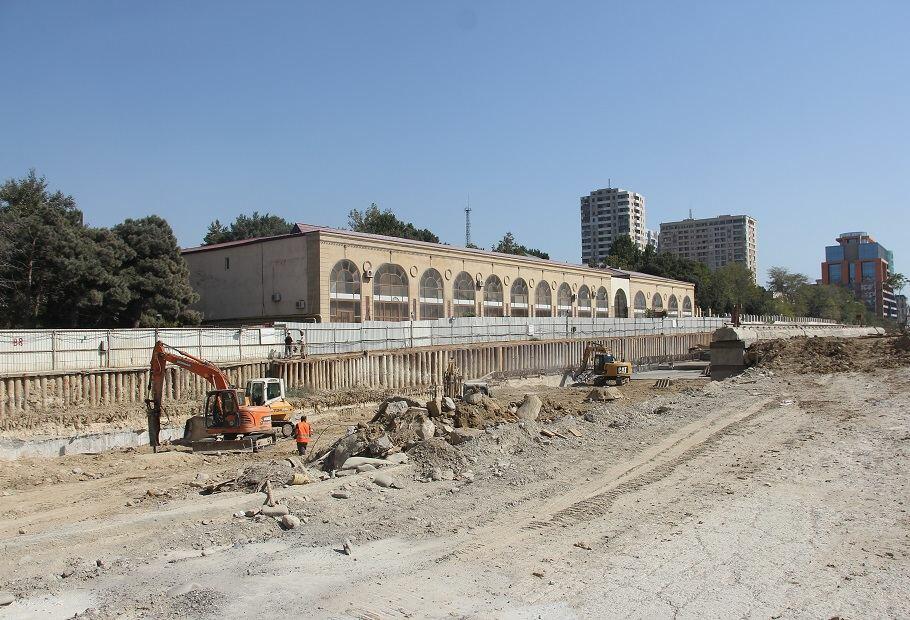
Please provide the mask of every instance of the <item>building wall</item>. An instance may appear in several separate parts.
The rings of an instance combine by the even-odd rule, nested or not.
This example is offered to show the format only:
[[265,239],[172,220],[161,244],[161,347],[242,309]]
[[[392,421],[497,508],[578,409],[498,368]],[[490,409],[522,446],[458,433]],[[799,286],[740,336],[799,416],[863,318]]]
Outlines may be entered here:
[[584,265],[595,264],[602,264],[607,257],[612,243],[621,235],[629,235],[640,249],[644,249],[649,240],[646,224],[646,211],[644,196],[631,191],[617,188],[605,188],[592,191],[589,195],[580,198],[581,229],[582,252],[581,261]]
[[[318,244],[311,244],[306,236],[298,235],[228,246],[210,250],[184,252],[183,256],[189,266],[191,286],[201,296],[194,308],[202,312],[206,322],[236,322],[269,320],[276,318],[304,318],[312,314],[318,306],[319,281],[311,279],[309,266],[318,264]],[[302,308],[297,308],[298,302],[302,302]]]
[[[695,303],[693,289],[683,286],[668,285],[659,281],[648,280],[641,276],[637,277],[633,275],[630,282],[631,296],[630,309],[630,316],[644,316],[651,312],[655,313],[666,312],[669,317],[695,316]],[[636,307],[635,302],[639,292],[644,295],[645,303],[644,308]],[[690,301],[690,306],[684,310],[686,297]],[[659,302],[654,298],[659,295]],[[675,299],[675,309],[672,303]]]
[[[356,321],[426,319],[460,316],[632,316],[633,294],[638,290],[647,291],[649,308],[654,294],[659,291],[665,300],[676,294],[682,315],[682,300],[687,294],[694,303],[694,285],[639,274],[617,275],[610,271],[455,247],[355,234],[331,229],[317,229],[297,235],[208,248],[193,248],[183,252],[191,271],[191,283],[202,299],[195,307],[203,312],[205,322],[236,323],[278,320]],[[377,283],[385,265],[400,266],[407,281],[399,296],[385,301],[377,297]],[[360,293],[350,293],[340,286],[332,287],[331,274],[341,261],[347,261]],[[421,295],[421,279],[431,268],[438,272],[442,286],[441,305]],[[468,273],[475,300],[471,306],[455,304],[454,285],[460,273]],[[512,290],[519,278],[528,286],[527,308],[513,303]],[[487,283],[498,279],[502,289],[501,304],[489,303],[485,295]],[[607,292],[608,312],[597,312],[596,297],[600,288]],[[587,287],[591,300],[588,313],[580,305],[579,294]],[[546,309],[537,293],[540,285],[551,293]],[[617,294],[628,309],[625,315],[617,313]],[[560,291],[567,291],[561,302]]]
[[[565,282],[575,296],[583,285],[595,291],[604,286],[610,295],[611,304],[609,316],[613,316],[611,278],[608,272],[579,267],[575,268],[534,260],[471,252],[447,246],[432,249],[410,245],[406,241],[387,243],[379,246],[366,240],[351,239],[337,234],[320,232],[320,287],[326,294],[321,297],[320,314],[326,321],[330,315],[328,293],[330,289],[330,273],[339,260],[349,259],[364,273],[371,270],[375,274],[384,263],[402,266],[408,278],[409,311],[418,320],[423,318],[419,300],[420,279],[428,269],[436,269],[442,277],[444,306],[444,316],[453,316],[454,281],[462,271],[470,274],[475,283],[479,280],[485,284],[490,275],[499,278],[503,289],[503,315],[510,316],[513,312],[511,305],[511,287],[519,277],[528,285],[531,306],[536,305],[536,288],[543,280],[548,283],[551,294],[550,313],[557,317],[559,287]],[[375,320],[375,314],[372,307],[375,294],[375,277],[361,286],[362,320]],[[483,289],[477,289],[473,314],[478,317],[495,315],[495,306],[485,306],[483,298]],[[571,312],[577,312],[577,303],[573,303]],[[531,308],[531,316],[537,316],[536,309]]]
[[742,263],[755,275],[757,268],[757,227],[756,220],[746,215],[731,216],[725,215],[713,218],[697,219],[661,223],[659,239],[659,251],[704,263],[713,270],[732,262]]

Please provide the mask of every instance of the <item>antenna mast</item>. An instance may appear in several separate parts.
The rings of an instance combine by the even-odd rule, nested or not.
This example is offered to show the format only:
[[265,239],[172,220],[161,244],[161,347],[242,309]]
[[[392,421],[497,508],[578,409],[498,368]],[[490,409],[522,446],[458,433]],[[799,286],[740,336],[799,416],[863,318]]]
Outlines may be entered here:
[[470,216],[471,212],[470,201],[469,195],[467,205],[465,209],[465,243],[466,247],[472,245],[471,240],[471,227]]

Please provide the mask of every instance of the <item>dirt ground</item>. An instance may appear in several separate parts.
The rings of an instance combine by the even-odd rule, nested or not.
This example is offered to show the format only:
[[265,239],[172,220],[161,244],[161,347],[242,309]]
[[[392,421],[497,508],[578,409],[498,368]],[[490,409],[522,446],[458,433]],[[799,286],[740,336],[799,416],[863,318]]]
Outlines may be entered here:
[[[605,403],[584,403],[585,388],[519,387],[497,389],[496,398],[505,404],[533,391],[545,401],[541,422],[501,424],[453,450],[464,466],[455,479],[418,483],[420,459],[451,458],[427,448],[408,463],[386,470],[403,488],[379,487],[370,472],[276,490],[276,494],[304,523],[286,531],[273,518],[233,516],[262,505],[264,495],[239,490],[202,496],[192,484],[200,472],[214,480],[235,477],[253,462],[265,464],[293,451],[288,441],[269,454],[209,456],[173,451],[160,454],[132,451],[14,462],[0,468],[0,589],[14,598],[0,618],[223,618],[308,616],[334,618],[478,618],[701,617],[822,618],[905,617],[910,605],[910,487],[910,368],[891,354],[900,343],[893,339],[792,343],[741,376],[724,382],[677,381],[668,390],[640,380],[622,388],[629,398]],[[325,443],[342,434],[347,424],[369,418],[373,410],[326,414],[313,424]],[[819,355],[816,347],[842,345],[854,365],[822,373],[801,370]],[[352,555],[341,552],[344,539],[351,541]],[[565,437],[542,437],[541,428]]]

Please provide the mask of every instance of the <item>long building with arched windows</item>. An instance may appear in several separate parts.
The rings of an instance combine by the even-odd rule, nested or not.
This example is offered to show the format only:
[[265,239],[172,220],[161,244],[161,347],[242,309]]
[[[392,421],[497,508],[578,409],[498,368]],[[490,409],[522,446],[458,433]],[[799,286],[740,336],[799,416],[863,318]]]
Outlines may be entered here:
[[206,323],[249,323],[282,320],[289,321],[348,322],[422,320],[455,317],[621,317],[659,315],[674,317],[692,316],[695,308],[693,284],[635,272],[592,268],[541,259],[349,231],[298,223],[290,234],[196,247],[182,250],[190,270],[191,284],[201,297],[195,307],[202,312]]

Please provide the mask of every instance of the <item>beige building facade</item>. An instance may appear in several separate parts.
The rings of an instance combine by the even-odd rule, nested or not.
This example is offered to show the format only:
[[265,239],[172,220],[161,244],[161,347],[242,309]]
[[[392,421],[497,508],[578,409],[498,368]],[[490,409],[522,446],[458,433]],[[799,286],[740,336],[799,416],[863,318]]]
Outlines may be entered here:
[[182,252],[190,268],[191,284],[201,297],[195,308],[202,312],[206,323],[237,323],[282,320],[295,321],[342,322],[422,320],[455,317],[624,317],[666,312],[667,316],[692,316],[695,307],[693,284],[619,270],[590,268],[534,258],[354,232],[298,223],[291,234],[186,249]]

